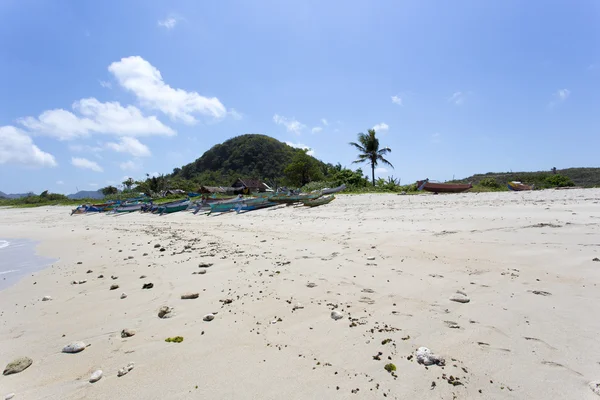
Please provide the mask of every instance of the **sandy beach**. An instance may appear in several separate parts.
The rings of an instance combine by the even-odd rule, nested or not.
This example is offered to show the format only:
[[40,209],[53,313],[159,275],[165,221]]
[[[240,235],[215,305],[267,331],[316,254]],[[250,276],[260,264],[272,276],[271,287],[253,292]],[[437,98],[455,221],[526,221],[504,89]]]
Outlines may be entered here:
[[[33,359],[33,364],[22,372],[0,377],[0,396],[15,393],[14,399],[370,399],[600,399],[591,389],[590,382],[600,381],[600,261],[600,215],[600,189],[443,195],[341,195],[332,204],[315,208],[279,207],[237,215],[203,216],[182,212],[164,216],[142,214],[69,216],[70,208],[0,209],[0,238],[37,240],[39,255],[59,260],[0,292],[0,362],[3,367],[21,355]],[[428,366],[418,363],[415,351],[424,346],[446,361]],[[64,345],[81,340],[89,347],[75,355],[61,352]],[[158,318],[160,307],[172,307],[170,318]],[[116,374],[132,361],[136,366],[123,377]],[[90,384],[90,375],[102,369],[103,379]],[[182,343],[166,343],[165,338],[183,336]],[[184,293],[199,293],[196,299],[181,299]],[[135,330],[135,335],[122,338],[123,329]],[[384,369],[387,364],[396,366],[392,374]],[[208,313],[215,315],[212,321],[203,320]]]

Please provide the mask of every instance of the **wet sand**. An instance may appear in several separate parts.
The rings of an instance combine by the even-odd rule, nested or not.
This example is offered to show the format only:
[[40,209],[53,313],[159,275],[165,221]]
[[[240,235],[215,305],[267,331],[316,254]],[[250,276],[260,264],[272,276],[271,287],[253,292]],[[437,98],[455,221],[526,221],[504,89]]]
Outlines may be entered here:
[[[178,399],[201,398],[220,399],[407,398],[430,399],[596,399],[588,383],[600,379],[600,287],[600,228],[600,189],[581,190],[418,196],[378,195],[340,196],[329,205],[313,208],[278,207],[239,215],[203,216],[184,212],[162,216],[139,214],[69,216],[69,208],[0,209],[0,237],[39,240],[38,253],[60,261],[0,292],[0,364],[24,355],[33,359],[33,365],[21,373],[0,377],[0,395],[16,392],[15,399]],[[445,359],[445,366],[418,364],[414,352],[423,345]],[[76,340],[91,345],[78,354],[61,354],[62,347]],[[162,306],[173,307],[172,318],[162,319],[156,315]],[[90,374],[100,368],[104,375],[100,382],[89,383]],[[117,371],[133,361],[136,366],[125,376],[117,377]],[[135,336],[121,338],[122,329],[135,329]],[[165,338],[183,336],[182,343],[166,343]],[[199,293],[197,299],[180,299],[186,292]],[[386,363],[397,367],[393,374],[385,370]],[[202,320],[208,312],[216,316],[211,322]],[[332,320],[332,310],[341,313],[342,319]],[[455,296],[468,302],[450,301]]]

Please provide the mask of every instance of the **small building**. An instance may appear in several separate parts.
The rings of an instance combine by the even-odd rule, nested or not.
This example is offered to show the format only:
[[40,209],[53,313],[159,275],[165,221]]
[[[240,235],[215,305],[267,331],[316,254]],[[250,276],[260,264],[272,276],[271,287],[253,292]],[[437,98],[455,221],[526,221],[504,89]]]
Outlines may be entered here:
[[220,187],[202,186],[199,190],[200,193],[205,194],[236,194],[241,193],[242,189],[241,188],[227,187]]
[[260,192],[264,192],[270,190],[269,186],[264,183],[258,179],[251,178],[247,178],[243,179],[239,177],[231,186],[245,193]]

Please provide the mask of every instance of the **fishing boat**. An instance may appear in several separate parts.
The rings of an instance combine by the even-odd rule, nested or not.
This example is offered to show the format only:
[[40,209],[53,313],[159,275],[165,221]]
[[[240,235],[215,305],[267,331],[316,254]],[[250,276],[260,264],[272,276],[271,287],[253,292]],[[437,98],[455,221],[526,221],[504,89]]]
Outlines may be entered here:
[[[218,213],[225,212],[235,210],[237,206],[243,202],[247,203],[249,199],[244,199],[241,195],[234,199],[222,202],[208,203],[210,210],[209,215],[213,213],[220,212]],[[263,200],[265,199],[260,199]]]
[[291,204],[305,201],[306,200],[311,200],[316,199],[322,196],[321,190],[317,193],[305,194],[292,194],[288,195],[284,194],[279,194],[268,197],[268,199],[272,202],[284,204]]
[[201,211],[211,211],[211,205],[222,204],[235,203],[243,200],[242,194],[237,196],[233,197],[217,199],[219,198],[204,198],[200,201],[195,201],[188,209],[194,210],[192,214],[196,214]]
[[269,201],[269,199],[262,197],[257,198],[247,199],[241,202],[235,204],[235,210],[238,214],[243,211],[251,211],[271,207],[277,205],[277,203]]
[[306,206],[310,207],[314,207],[330,203],[332,201],[336,198],[332,195],[330,196],[326,196],[315,199],[303,201],[303,205]]
[[526,185],[518,181],[512,181],[507,183],[507,186],[509,190],[514,191],[528,191],[533,190],[534,186],[535,185]]
[[417,181],[417,187],[419,191],[424,190],[429,192],[438,193],[459,193],[463,192],[472,188],[472,184],[461,184],[445,183],[431,182],[427,179],[423,181]]
[[186,199],[186,201],[175,203],[177,204],[169,204],[161,206],[157,209],[161,216],[162,215],[166,213],[167,214],[182,211],[187,209],[190,205],[190,201]]
[[105,210],[92,205],[86,204],[85,205],[81,205],[72,210],[71,215],[78,214],[83,214],[93,212],[101,212]]
[[122,205],[118,207],[116,207],[113,211],[116,213],[127,213],[136,211],[140,211],[143,205],[143,203],[139,203],[137,204]]
[[335,188],[327,188],[322,190],[320,194],[325,195],[334,194],[342,191],[345,190],[346,186],[347,185],[343,184]]

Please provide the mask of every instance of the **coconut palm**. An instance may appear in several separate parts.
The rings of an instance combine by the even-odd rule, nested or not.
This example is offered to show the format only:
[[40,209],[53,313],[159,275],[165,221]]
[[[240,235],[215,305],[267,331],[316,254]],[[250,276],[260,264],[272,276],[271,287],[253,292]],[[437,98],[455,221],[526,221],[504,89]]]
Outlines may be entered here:
[[370,129],[367,134],[361,133],[358,134],[358,143],[352,142],[348,144],[354,147],[360,152],[357,159],[352,163],[362,163],[367,162],[371,164],[373,186],[375,186],[375,168],[380,162],[394,168],[390,162],[383,157],[392,151],[388,147],[382,148],[379,147],[379,140],[376,136],[376,133],[374,129]]

